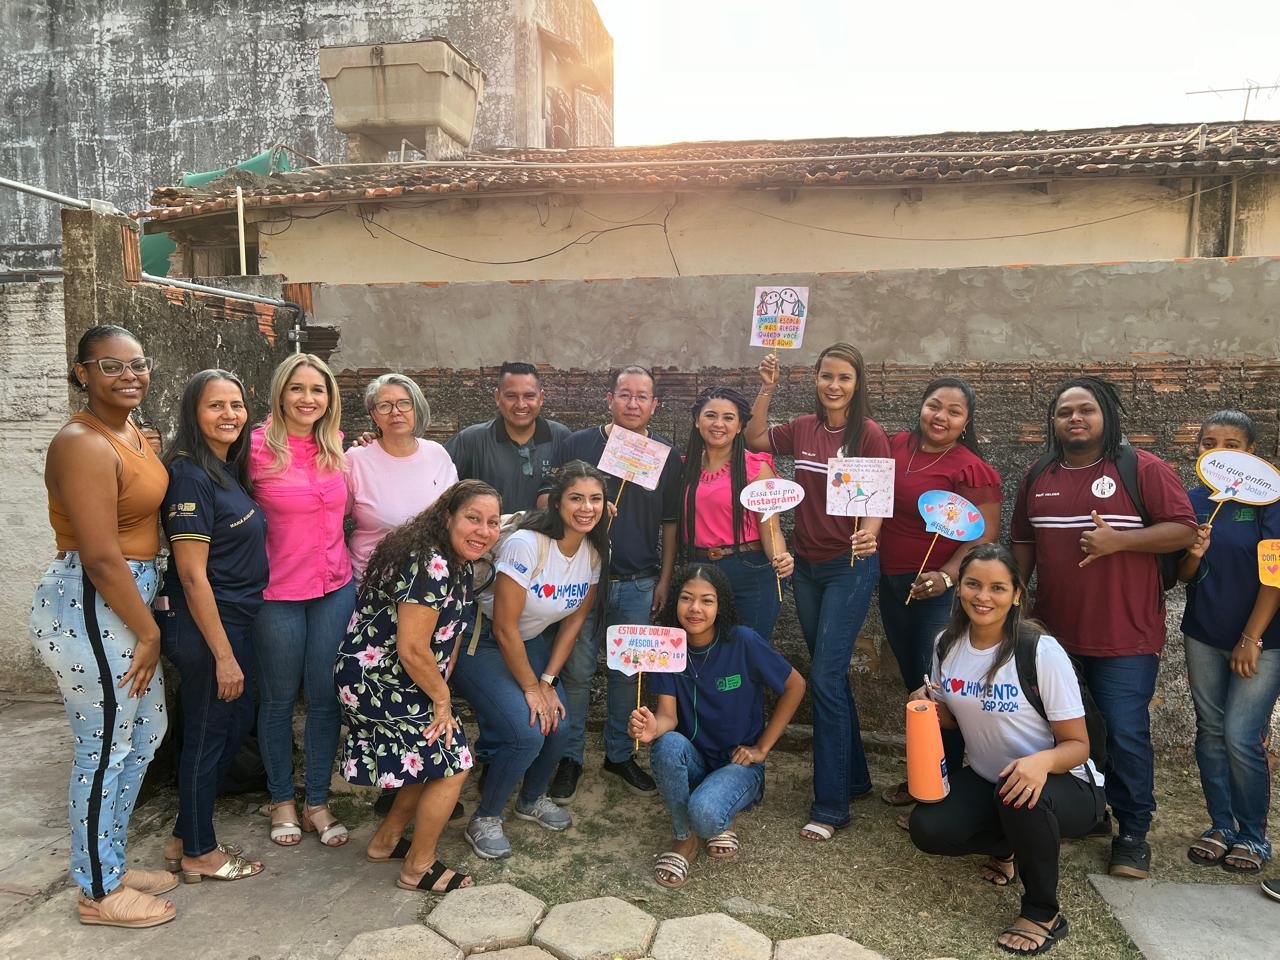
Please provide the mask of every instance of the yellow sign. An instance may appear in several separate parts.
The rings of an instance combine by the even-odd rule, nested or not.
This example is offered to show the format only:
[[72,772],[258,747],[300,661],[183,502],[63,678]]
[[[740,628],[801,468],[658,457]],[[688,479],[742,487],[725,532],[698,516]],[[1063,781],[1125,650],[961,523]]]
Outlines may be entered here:
[[1280,587],[1280,540],[1273,539],[1259,541],[1257,548],[1259,578],[1262,585]]

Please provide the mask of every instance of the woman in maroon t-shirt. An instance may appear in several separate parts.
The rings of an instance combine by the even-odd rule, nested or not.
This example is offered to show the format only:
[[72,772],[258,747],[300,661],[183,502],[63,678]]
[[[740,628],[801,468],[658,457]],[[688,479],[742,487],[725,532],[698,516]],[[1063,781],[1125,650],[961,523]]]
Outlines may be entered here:
[[[924,390],[918,422],[912,430],[895,434],[889,441],[895,464],[894,515],[884,521],[879,590],[879,607],[884,630],[908,691],[917,688],[932,662],[935,639],[946,625],[952,609],[954,579],[962,559],[976,543],[997,541],[1000,527],[1001,490],[999,473],[979,453],[976,428],[976,397],[972,386],[962,378],[944,377],[933,380]],[[927,531],[916,504],[920,495],[931,489],[957,493],[975,504],[983,515],[986,529],[979,540],[966,544],[940,536],[930,552],[933,534]],[[885,791],[882,798],[893,806],[914,803],[904,781]],[[928,553],[927,570],[920,569]]]
[[879,573],[877,542],[881,519],[864,517],[855,534],[853,517],[826,515],[827,459],[840,456],[889,457],[887,437],[870,415],[862,354],[854,347],[840,342],[822,350],[815,365],[816,413],[768,428],[769,403],[779,378],[777,358],[771,354],[759,365],[762,385],[747,426],[747,447],[794,457],[795,479],[806,492],[795,518],[793,591],[798,617],[812,659],[809,682],[813,715],[814,800],[800,837],[813,841],[831,840],[836,830],[849,822],[849,800],[869,793],[872,785],[861,740],[858,716],[847,676],[855,639],[861,629]]

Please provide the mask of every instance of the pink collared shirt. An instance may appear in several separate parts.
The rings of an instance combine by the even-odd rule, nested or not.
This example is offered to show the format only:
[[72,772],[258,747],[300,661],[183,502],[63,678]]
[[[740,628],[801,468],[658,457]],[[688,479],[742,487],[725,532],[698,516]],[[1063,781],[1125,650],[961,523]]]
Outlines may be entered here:
[[275,601],[298,601],[318,598],[345,585],[352,577],[352,566],[344,541],[344,518],[348,497],[345,477],[341,471],[320,471],[315,462],[318,446],[313,438],[287,437],[292,459],[283,474],[273,470],[273,455],[266,445],[264,427],[252,431],[249,470],[254,486],[254,497],[268,519],[266,546],[271,577],[263,599]]

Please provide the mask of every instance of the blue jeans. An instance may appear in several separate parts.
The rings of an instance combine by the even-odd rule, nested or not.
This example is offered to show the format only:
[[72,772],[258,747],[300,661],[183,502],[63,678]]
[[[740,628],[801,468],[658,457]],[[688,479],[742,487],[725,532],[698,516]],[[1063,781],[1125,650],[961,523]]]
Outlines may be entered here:
[[187,608],[176,602],[170,611],[156,613],[161,629],[161,651],[177,670],[181,679],[179,694],[182,717],[182,742],[178,773],[178,812],[172,835],[183,840],[183,854],[195,858],[211,852],[217,845],[213,821],[213,809],[219,785],[253,726],[255,714],[254,661],[249,625],[224,625],[226,635],[245,680],[244,693],[229,703],[217,697],[216,663],[206,641]]
[[305,803],[314,806],[326,804],[337,750],[340,725],[340,711],[333,680],[337,652],[354,610],[356,587],[354,580],[318,598],[299,601],[265,601],[251,629],[257,662],[259,691],[258,737],[272,803],[280,803],[294,798],[292,718],[299,690],[306,692],[307,708],[304,736],[305,780]]
[[1226,834],[1229,843],[1240,843],[1265,859],[1271,859],[1271,845],[1266,836],[1271,780],[1263,741],[1268,731],[1272,710],[1280,693],[1280,648],[1261,651],[1255,677],[1244,679],[1230,671],[1230,652],[1185,636],[1187,670],[1196,714],[1196,756],[1212,828]]
[[920,686],[924,674],[931,671],[937,636],[945,627],[952,611],[954,587],[936,597],[912,600],[909,605],[905,602],[916,579],[915,573],[902,574],[884,575],[880,578],[878,603],[886,639],[897,661],[902,679],[907,690],[912,691]]
[[[569,733],[567,717],[557,728],[544,736],[539,728],[529,724],[529,709],[522,690],[512,676],[495,638],[485,622],[473,655],[464,646],[452,678],[453,686],[471,705],[477,717],[481,743],[489,758],[476,817],[500,817],[508,799],[524,778],[517,801],[518,806],[529,806],[546,792],[557,765],[564,754]],[[543,634],[525,642],[525,650],[533,673],[538,676],[544,671],[550,655],[551,643]],[[568,706],[563,683],[557,687],[558,698]]]
[[733,592],[734,602],[739,622],[750,627],[766,640],[770,640],[781,606],[779,585],[772,564],[762,550],[728,555],[713,564],[727,577]]
[[[597,668],[600,649],[607,626],[622,624],[648,624],[656,578],[648,577],[629,581],[610,581],[608,591],[605,625],[600,624],[594,609],[587,614],[576,642],[562,670],[561,685],[567,706],[568,736],[564,756],[583,763],[591,681]],[[635,742],[626,733],[627,722],[635,704],[638,678],[608,669],[607,700],[607,715],[604,733],[606,760],[622,763],[633,756]]]
[[860,559],[852,566],[844,554],[818,565],[796,557],[793,588],[797,614],[811,658],[809,689],[812,698],[813,732],[814,800],[809,813],[810,820],[838,827],[849,821],[849,801],[869,791],[872,786],[861,737],[857,710],[848,676],[854,643],[862,627],[879,574],[879,560],[876,556]]
[[718,835],[731,826],[737,814],[758,803],[764,795],[764,764],[744,766],[732,762],[712,771],[701,752],[682,734],[672,730],[654,741],[650,753],[653,776],[672,820],[675,840],[685,840],[692,834],[705,839]]
[[[167,728],[162,671],[157,670],[141,698],[134,698],[116,685],[129,667],[136,638],[128,626],[108,607],[82,569],[77,552],[68,552],[64,559],[54,559],[34,593],[29,629],[36,651],[55,676],[75,740],[69,790],[71,874],[86,896],[100,898],[116,889],[126,868],[127,829],[144,775]],[[142,599],[149,604],[156,593],[158,577],[155,561],[127,561]]]
[[1115,815],[1120,834],[1143,838],[1147,834],[1156,805],[1154,795],[1154,757],[1150,729],[1149,705],[1154,693],[1160,658],[1155,654],[1114,657],[1081,656],[1077,658],[1081,674],[1107,726],[1108,765],[1105,788],[1108,801]]

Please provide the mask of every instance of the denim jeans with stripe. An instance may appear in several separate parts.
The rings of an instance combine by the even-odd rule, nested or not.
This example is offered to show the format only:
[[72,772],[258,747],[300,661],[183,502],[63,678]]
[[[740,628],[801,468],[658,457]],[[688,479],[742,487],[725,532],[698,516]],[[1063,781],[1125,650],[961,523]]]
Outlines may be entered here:
[[[85,573],[74,551],[52,562],[36,590],[29,625],[33,644],[44,662],[55,674],[74,737],[74,752],[69,791],[69,809],[72,877],[88,897],[101,897],[116,889],[125,870],[127,827],[145,773],[167,728],[162,672],[157,670],[141,698],[132,698],[118,684],[129,668],[136,638],[122,619],[109,609]],[[144,602],[150,603],[156,593],[158,573],[155,561],[127,561]]]

